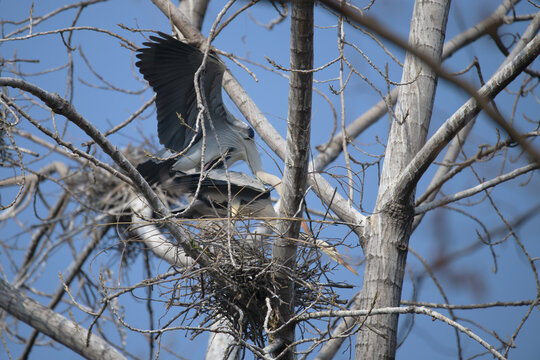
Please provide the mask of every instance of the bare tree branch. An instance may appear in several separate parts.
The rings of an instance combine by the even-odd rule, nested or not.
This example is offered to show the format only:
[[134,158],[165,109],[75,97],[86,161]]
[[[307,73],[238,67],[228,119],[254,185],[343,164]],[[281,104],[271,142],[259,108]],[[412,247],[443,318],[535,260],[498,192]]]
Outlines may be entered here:
[[410,301],[406,300],[402,300],[402,305],[408,305],[419,306],[423,307],[444,309],[467,310],[482,309],[496,307],[514,307],[529,306],[538,302],[538,299],[530,300],[517,301],[513,302],[499,301],[490,303],[468,304],[445,304],[441,303],[421,302]]
[[479,106],[483,110],[517,142],[521,145],[528,154],[532,160],[540,164],[540,154],[524,140],[520,137],[518,132],[510,126],[502,116],[489,106],[489,98],[476,91],[476,89],[465,82],[458,79],[451,73],[446,71],[440,66],[440,62],[434,61],[413,46],[408,44],[398,36],[379,24],[375,19],[362,15],[357,9],[344,3],[340,3],[336,0],[322,0],[320,1],[358,23],[369,28],[384,38],[399,46],[420,59],[428,66],[436,72],[439,77],[464,90],[478,102]]
[[[163,205],[157,196],[140,174],[135,168],[118,149],[114,146],[89,122],[80,115],[75,109],[72,104],[62,98],[57,94],[51,94],[36,86],[20,79],[0,78],[0,85],[13,87],[22,89],[32,94],[40,99],[56,113],[64,116],[83,130],[115,161],[118,166],[128,174],[139,191],[143,194],[155,213],[159,214],[166,217],[170,215],[170,211]],[[209,264],[209,260],[198,250],[192,247],[189,238],[183,229],[179,226],[170,221],[164,221],[165,225],[171,233],[179,242],[187,254],[204,266]],[[117,173],[118,177],[122,173]]]
[[[505,0],[491,15],[479,23],[469,28],[445,43],[442,55],[442,60],[448,59],[456,52],[474,41],[487,34],[496,26],[504,23],[505,16],[515,3],[521,0]],[[397,98],[399,87],[395,87],[386,98],[380,101],[346,127],[345,133],[348,139],[355,139],[366,129],[387,113],[389,105],[394,106]],[[312,161],[314,171],[322,171],[329,164],[335,160],[342,150],[343,132],[339,132],[327,144],[322,146],[326,149],[320,152]]]
[[182,13],[184,13],[194,27],[200,30],[202,26],[206,12],[209,0],[181,0],[180,3],[179,8]]
[[152,252],[161,259],[166,261],[173,266],[183,268],[187,268],[194,265],[194,260],[186,255],[184,251],[178,246],[169,242],[154,224],[145,219],[152,219],[152,211],[143,200],[139,198],[134,193],[134,199],[129,203],[133,212],[133,218],[131,227],[134,233],[138,235]]
[[[109,230],[110,226],[105,226],[100,229],[98,229],[91,235],[91,240],[78,255],[78,256],[68,269],[63,277],[63,283],[58,286],[48,306],[49,309],[55,309],[60,302],[65,293],[65,290],[80,273],[82,267],[91,253],[102,239],[105,234]],[[20,357],[22,359],[27,359],[39,333],[37,330],[34,330],[27,341],[25,348]]]
[[540,167],[535,164],[529,164],[529,165],[522,167],[488,181],[482,183],[469,189],[461,191],[452,195],[446,196],[431,202],[420,205],[415,208],[415,214],[421,214],[433,209],[449,204],[449,203],[458,201],[462,199],[470,197],[489,188],[493,187],[501,183],[508,181],[528,172],[538,169]]
[[168,0],[152,0],[152,4],[153,3],[163,12],[166,17],[170,19],[175,26],[181,31],[185,38],[196,45],[201,45],[204,43],[205,39],[196,26],[191,23],[188,17]]
[[[453,163],[457,158],[467,138],[470,131],[474,125],[475,120],[471,120],[468,124],[461,129],[450,145],[443,159],[443,163]],[[510,53],[499,67],[498,71],[518,54],[527,44],[537,32],[540,25],[540,12],[538,12],[527,28],[523,35]],[[473,28],[474,30],[481,31],[494,31],[491,27],[502,22],[503,17],[511,6],[517,2],[514,0],[507,0],[501,4],[491,16]],[[441,181],[450,171],[452,167],[446,166],[439,166],[436,173],[432,179],[428,188],[431,192],[427,198],[428,201],[432,201],[435,198],[443,184]],[[450,42],[448,48],[468,43],[471,35],[471,31],[466,31],[466,36],[462,39],[457,39],[453,42]],[[423,214],[418,214],[415,218],[413,225],[413,230],[417,227],[423,218]],[[439,184],[437,189],[432,188],[435,184]]]
[[485,19],[464,31],[450,40],[445,45],[443,52],[443,58],[451,57],[455,52],[476,40],[482,36],[496,30],[505,20],[505,16],[515,5],[522,0],[504,0],[496,9],[496,10]]
[[[395,186],[391,197],[401,199],[408,196],[423,173],[440,152],[461,129],[478,114],[481,108],[475,99],[471,99],[466,103],[443,124],[411,161],[401,174]],[[492,99],[501,91],[522,71],[537,57],[540,52],[540,35],[537,35],[513,60],[498,71],[491,78],[478,92],[479,96]]]
[[316,312],[296,317],[296,321],[332,316],[340,317],[351,316],[357,317],[362,316],[367,316],[371,317],[383,314],[405,314],[412,313],[426,315],[443,322],[455,328],[476,341],[490,352],[492,355],[501,360],[506,360],[506,358],[497,351],[494,346],[491,345],[469,329],[447,317],[435,311],[424,307],[410,306],[404,307],[394,307],[378,308],[370,310],[348,310],[328,312]]
[[100,359],[115,360],[124,359],[126,358],[104,340],[96,335],[92,335],[88,344],[86,344],[87,330],[79,325],[42,305],[18,291],[2,279],[0,279],[0,306],[8,313],[23,321],[32,327],[43,333],[88,359],[102,360]]

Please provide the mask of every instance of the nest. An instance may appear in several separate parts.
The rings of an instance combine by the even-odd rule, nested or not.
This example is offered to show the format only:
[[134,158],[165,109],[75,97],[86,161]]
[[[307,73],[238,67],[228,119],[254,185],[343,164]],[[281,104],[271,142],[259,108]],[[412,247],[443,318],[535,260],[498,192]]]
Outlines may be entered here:
[[[203,317],[203,325],[213,324],[219,321],[222,330],[244,341],[249,340],[258,346],[263,346],[267,341],[267,330],[279,323],[277,295],[284,278],[287,284],[295,283],[295,303],[297,312],[307,308],[315,311],[333,308],[340,303],[345,304],[335,294],[334,287],[351,287],[345,284],[334,284],[321,280],[336,264],[323,265],[320,260],[320,252],[313,246],[305,246],[309,239],[304,239],[298,249],[298,261],[295,271],[283,274],[271,261],[272,236],[263,237],[250,233],[250,229],[239,223],[234,224],[234,232],[227,237],[226,227],[232,225],[224,221],[206,222],[204,226],[195,221],[185,227],[191,226],[199,232],[193,231],[193,238],[214,261],[212,267],[194,270],[189,274],[184,273],[183,278],[176,283],[175,289],[183,289],[183,294],[190,294],[190,302],[196,310],[193,317]],[[170,304],[174,305],[178,299],[171,298]],[[223,323],[227,324],[227,329],[223,329]]]

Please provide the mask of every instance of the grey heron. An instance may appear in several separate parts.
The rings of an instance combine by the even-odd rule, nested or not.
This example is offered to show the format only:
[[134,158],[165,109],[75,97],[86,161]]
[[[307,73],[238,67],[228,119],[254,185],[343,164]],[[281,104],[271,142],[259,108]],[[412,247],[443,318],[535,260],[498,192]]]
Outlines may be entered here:
[[215,169],[202,173],[192,173],[188,174],[177,172],[161,184],[162,188],[170,195],[175,196],[186,195],[190,197],[197,196],[192,205],[185,209],[176,210],[175,212],[180,212],[184,210],[181,217],[188,218],[216,217],[225,217],[229,215],[228,210],[229,198],[230,200],[231,216],[272,217],[276,216],[270,197],[270,192],[263,183],[243,173],[221,169]]
[[[194,78],[203,61],[204,54],[198,49],[161,32],[158,36],[150,36],[151,42],[142,43],[147,46],[138,50],[136,66],[156,93],[156,102],[158,126],[158,135],[160,142],[165,148],[157,153],[153,158],[139,165],[138,170],[151,182],[156,182],[169,171],[178,171],[185,172],[193,169],[205,170],[227,166],[242,159],[247,162],[253,174],[262,179],[270,177],[272,186],[279,180],[263,171],[260,156],[254,141],[254,131],[250,126],[236,119],[224,106],[222,96],[222,81],[225,65],[211,53],[207,58],[199,83],[201,91],[206,100],[207,110],[203,116],[204,121],[197,123],[199,111]],[[203,125],[206,133],[205,146],[203,150]],[[204,155],[204,163],[201,169],[201,159]]]

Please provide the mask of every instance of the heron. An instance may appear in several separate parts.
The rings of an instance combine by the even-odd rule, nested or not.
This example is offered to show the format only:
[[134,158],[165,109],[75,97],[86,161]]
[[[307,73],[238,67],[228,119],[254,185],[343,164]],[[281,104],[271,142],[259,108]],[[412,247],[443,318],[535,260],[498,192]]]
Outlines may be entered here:
[[185,173],[177,172],[161,183],[161,188],[171,196],[176,197],[184,195],[190,198],[196,197],[190,206],[173,210],[184,218],[223,217],[234,216],[257,217],[275,217],[276,213],[273,208],[269,189],[260,181],[251,177],[244,173],[222,169],[214,169],[203,173]]
[[[156,101],[159,141],[164,147],[154,157],[139,165],[138,171],[151,182],[158,182],[161,176],[167,178],[169,171],[187,172],[196,168],[200,171],[226,167],[240,160],[246,161],[253,174],[266,183],[275,186],[281,179],[263,171],[261,159],[254,140],[255,132],[250,126],[234,117],[225,107],[222,97],[222,79],[226,66],[213,54],[208,55],[199,83],[201,93],[206,100],[206,110],[203,121],[198,121],[199,111],[194,76],[203,63],[204,54],[198,49],[159,31],[158,36],[150,36],[151,42],[142,43],[145,47],[138,50],[136,66],[156,93]],[[203,126],[206,142],[203,138]]]

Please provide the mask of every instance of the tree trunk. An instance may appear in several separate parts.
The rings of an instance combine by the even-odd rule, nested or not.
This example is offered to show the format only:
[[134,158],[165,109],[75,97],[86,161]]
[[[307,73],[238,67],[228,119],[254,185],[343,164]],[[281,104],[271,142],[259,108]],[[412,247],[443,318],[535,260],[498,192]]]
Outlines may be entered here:
[[[311,70],[313,66],[313,0],[299,0],[292,3],[291,22],[291,37],[290,54],[291,70],[289,85],[289,101],[286,155],[282,191],[280,215],[285,218],[301,218],[303,214],[303,199],[306,188],[308,163],[310,151],[310,130],[313,72],[302,73],[293,70]],[[276,265],[276,276],[280,286],[278,291],[279,299],[276,328],[286,324],[294,314],[295,304],[294,292],[295,288],[291,276],[295,271],[297,243],[300,227],[300,221],[294,220],[284,220],[279,223],[278,230],[279,237],[275,241],[273,251],[273,259]],[[270,342],[279,345],[274,352],[275,357],[288,348],[282,359],[294,359],[294,352],[290,345],[294,342],[295,334],[295,324],[288,324],[270,338]]]
[[209,0],[181,0],[180,5],[179,3],[179,8],[191,22],[193,26],[200,30],[202,29],[202,26],[206,12],[208,6]]
[[[403,170],[425,142],[430,121],[437,80],[436,74],[418,59],[408,53],[405,61],[402,82],[408,84],[400,87],[394,118],[391,126],[375,211],[366,225],[367,242],[364,246],[365,262],[363,290],[360,296],[361,308],[368,309],[374,307],[399,307],[411,227],[414,213],[413,208],[414,191],[402,202],[388,197],[397,175]],[[409,43],[436,61],[440,61],[450,1],[446,0],[427,1],[417,0],[414,6]],[[395,359],[398,314],[369,316],[358,334],[356,346],[356,359]]]

